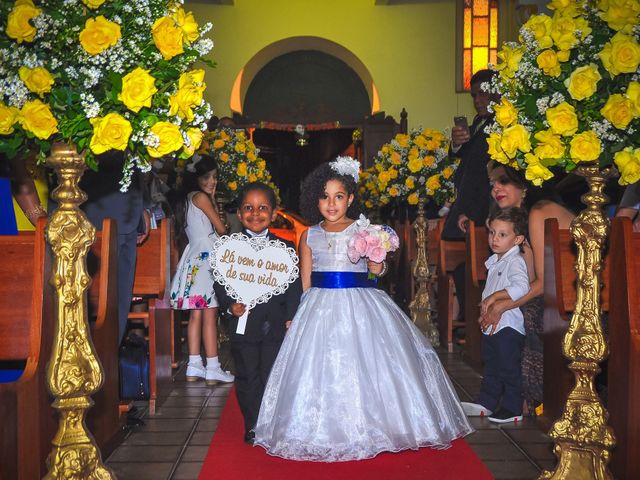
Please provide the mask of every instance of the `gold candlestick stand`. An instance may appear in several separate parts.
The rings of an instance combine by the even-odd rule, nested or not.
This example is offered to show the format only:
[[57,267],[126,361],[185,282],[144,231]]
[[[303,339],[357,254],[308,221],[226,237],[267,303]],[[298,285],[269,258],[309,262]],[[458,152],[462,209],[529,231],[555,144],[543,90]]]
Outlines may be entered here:
[[78,184],[85,167],[84,158],[76,152],[75,148],[64,144],[55,144],[47,161],[56,171],[59,183],[52,195],[59,205],[50,218],[47,229],[47,237],[53,251],[53,275],[50,281],[56,290],[55,304],[57,311],[52,353],[47,372],[48,387],[55,398],[52,406],[59,411],[59,428],[52,442],[53,448],[48,457],[48,472],[44,479],[107,479],[116,478],[114,474],[103,465],[100,452],[85,423],[86,412],[93,404],[91,396],[101,388],[103,381],[103,371],[89,332],[86,292],[90,279],[86,271],[86,255],[95,237],[95,229],[78,206],[87,199],[86,194],[79,189]]
[[440,343],[438,330],[432,322],[430,314],[430,301],[428,288],[430,279],[430,273],[427,254],[427,241],[428,223],[425,214],[425,200],[421,200],[418,204],[418,214],[413,226],[416,234],[417,252],[416,261],[413,270],[413,274],[418,284],[418,288],[412,301],[409,306],[412,320],[417,327],[422,331],[433,346],[438,347]]
[[609,230],[609,221],[603,213],[602,206],[607,199],[603,192],[605,177],[596,164],[579,168],[577,172],[586,178],[590,191],[581,197],[587,208],[574,219],[571,226],[572,237],[576,243],[578,255],[575,267],[577,278],[576,308],[563,341],[563,353],[571,361],[569,368],[575,375],[576,383],[569,395],[562,417],[551,428],[550,435],[556,442],[554,452],[559,460],[555,470],[543,472],[539,479],[569,480],[574,479],[609,480],[613,478],[608,468],[611,450],[616,443],[612,428],[606,425],[608,414],[595,391],[594,378],[600,370],[598,364],[608,357],[608,346],[602,331],[600,301],[602,258],[602,249]]

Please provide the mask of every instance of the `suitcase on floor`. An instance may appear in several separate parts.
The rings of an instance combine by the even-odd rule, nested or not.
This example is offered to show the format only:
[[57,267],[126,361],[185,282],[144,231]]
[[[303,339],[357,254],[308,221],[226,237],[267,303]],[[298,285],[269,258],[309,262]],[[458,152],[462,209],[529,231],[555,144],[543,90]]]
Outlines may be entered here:
[[145,339],[137,335],[131,335],[124,340],[119,352],[120,400],[145,400],[149,398],[149,360],[147,343]]

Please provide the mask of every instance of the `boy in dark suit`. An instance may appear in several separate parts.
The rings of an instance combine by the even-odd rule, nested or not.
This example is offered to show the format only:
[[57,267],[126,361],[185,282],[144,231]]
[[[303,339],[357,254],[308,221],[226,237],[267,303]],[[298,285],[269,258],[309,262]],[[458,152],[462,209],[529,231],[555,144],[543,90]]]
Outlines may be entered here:
[[[235,383],[238,400],[245,422],[245,442],[253,445],[254,431],[265,386],[271,369],[276,358],[288,327],[297,309],[303,291],[299,277],[283,294],[273,296],[267,303],[258,304],[250,310],[244,334],[236,333],[238,318],[244,314],[246,306],[236,302],[227,295],[224,288],[217,284],[213,286],[220,304],[220,311],[226,313],[230,319],[229,323],[231,351],[235,366]],[[280,240],[290,247],[295,247],[292,243],[269,233],[268,229],[271,223],[276,217],[276,198],[272,189],[264,183],[253,182],[248,184],[239,192],[237,215],[243,227],[243,233],[250,237],[265,237],[270,240]]]

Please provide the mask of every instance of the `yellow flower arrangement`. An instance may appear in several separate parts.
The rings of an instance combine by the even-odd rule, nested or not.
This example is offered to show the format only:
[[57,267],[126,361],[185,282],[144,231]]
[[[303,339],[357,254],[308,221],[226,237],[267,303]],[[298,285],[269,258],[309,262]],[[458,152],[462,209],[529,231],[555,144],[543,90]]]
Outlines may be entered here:
[[218,166],[218,184],[223,192],[233,197],[239,188],[250,182],[259,181],[267,184],[273,188],[279,200],[279,190],[272,181],[271,175],[266,168],[266,161],[259,157],[259,152],[252,140],[247,137],[244,131],[227,128],[221,128],[209,133],[205,134],[206,144],[204,149],[216,159]]
[[449,139],[441,132],[433,129],[414,129],[408,134],[399,134],[389,143],[383,145],[377,155],[374,166],[366,171],[360,185],[360,193],[365,199],[364,203],[366,208],[368,202],[372,205],[384,205],[395,199],[406,201],[413,206],[426,197],[433,198],[439,205],[451,200],[454,193],[453,174],[458,164],[448,156]]
[[36,151],[40,160],[45,158],[54,142],[61,141],[73,143],[91,168],[97,168],[95,156],[111,150],[125,151],[125,164],[120,188],[127,190],[134,167],[144,171],[150,169],[150,159],[168,154],[186,159],[197,150],[212,113],[211,106],[203,99],[205,70],[194,68],[196,60],[213,66],[205,57],[214,43],[204,36],[212,25],[199,26],[180,0],[0,0],[0,72],[0,152],[12,157]]
[[489,127],[489,153],[494,160],[525,171],[526,178],[538,186],[552,177],[554,167],[570,171],[582,162],[598,162],[602,169],[615,164],[620,172],[620,184],[629,184],[638,180],[640,169],[640,0],[552,0],[547,7],[553,11],[552,17],[544,14],[532,16],[520,30],[520,43],[507,43],[497,57],[502,61],[494,68],[500,73],[487,90],[501,95],[501,102],[491,106],[495,113],[495,123]]

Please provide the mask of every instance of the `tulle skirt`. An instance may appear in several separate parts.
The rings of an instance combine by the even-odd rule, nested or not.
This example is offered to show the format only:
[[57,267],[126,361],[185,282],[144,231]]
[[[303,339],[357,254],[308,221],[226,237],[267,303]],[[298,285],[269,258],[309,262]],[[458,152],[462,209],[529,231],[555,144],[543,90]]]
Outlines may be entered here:
[[263,446],[270,454],[290,459],[331,462],[370,458],[384,451],[397,451],[422,447],[447,448],[453,440],[473,431],[461,407],[456,393],[433,348],[410,320],[385,292],[371,288],[322,289],[313,287],[304,293],[299,308],[273,367],[264,395],[256,428],[256,444]]

